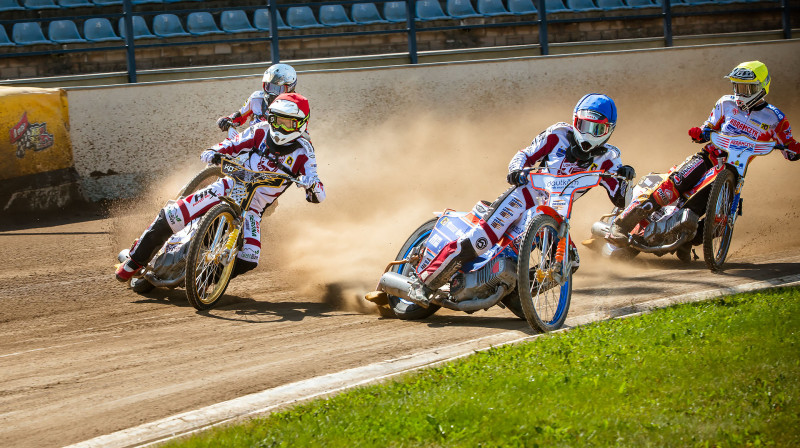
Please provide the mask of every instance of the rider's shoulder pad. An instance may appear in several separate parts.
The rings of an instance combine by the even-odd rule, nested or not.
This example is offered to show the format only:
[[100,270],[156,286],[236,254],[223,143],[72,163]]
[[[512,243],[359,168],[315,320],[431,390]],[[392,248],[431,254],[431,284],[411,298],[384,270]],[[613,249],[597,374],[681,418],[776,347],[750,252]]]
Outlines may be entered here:
[[254,91],[250,96],[249,99],[261,99],[265,98],[266,93],[262,90],[256,90],[258,91]]
[[766,109],[768,109],[775,113],[779,121],[784,119],[785,118],[785,114],[779,109],[775,106],[771,104],[767,104]]

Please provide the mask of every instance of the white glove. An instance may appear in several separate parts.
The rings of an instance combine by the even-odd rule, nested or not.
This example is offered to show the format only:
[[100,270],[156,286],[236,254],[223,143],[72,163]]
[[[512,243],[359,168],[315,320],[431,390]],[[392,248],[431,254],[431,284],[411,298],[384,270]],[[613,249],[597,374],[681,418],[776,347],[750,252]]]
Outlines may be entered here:
[[298,177],[297,188],[303,188],[307,189],[311,188],[318,182],[318,178],[315,176],[311,176],[303,175]]
[[220,157],[219,153],[210,149],[203,152],[200,157],[201,161],[207,164],[214,164],[219,162],[219,157]]

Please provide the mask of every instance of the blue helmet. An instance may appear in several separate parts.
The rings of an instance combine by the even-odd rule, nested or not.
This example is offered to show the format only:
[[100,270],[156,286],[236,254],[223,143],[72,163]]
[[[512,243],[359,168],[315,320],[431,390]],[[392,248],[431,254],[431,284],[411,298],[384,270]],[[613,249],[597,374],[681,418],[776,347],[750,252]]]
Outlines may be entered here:
[[617,117],[617,110],[614,101],[605,94],[591,93],[582,97],[575,107],[573,115],[573,132],[579,147],[573,154],[580,160],[588,160],[592,155],[592,151],[606,142],[615,128]]

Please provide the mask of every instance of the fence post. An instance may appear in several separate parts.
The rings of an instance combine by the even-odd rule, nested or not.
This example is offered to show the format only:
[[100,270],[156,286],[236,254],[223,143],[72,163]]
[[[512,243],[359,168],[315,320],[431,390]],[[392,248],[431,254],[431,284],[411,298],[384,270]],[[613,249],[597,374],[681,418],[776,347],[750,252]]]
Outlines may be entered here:
[[123,0],[123,17],[126,33],[125,40],[128,77],[128,83],[137,83],[134,41],[134,32],[132,14],[132,0]]
[[415,24],[415,10],[414,6],[417,0],[407,0],[405,1],[407,17],[407,24],[408,44],[410,63],[413,64],[418,64],[417,51],[416,31]]
[[545,0],[538,0],[537,8],[539,13],[539,31],[540,53],[542,55],[549,55],[548,35],[547,26],[547,21]]
[[268,3],[269,14],[271,50],[271,60],[274,65],[280,62],[279,48],[278,26],[277,17],[278,12],[277,7],[277,0],[269,0]]
[[664,43],[665,47],[669,47],[673,46],[672,24],[671,21],[671,9],[670,0],[662,0],[663,8],[663,15],[664,19],[663,23],[664,29]]
[[791,12],[789,4],[789,0],[782,0],[782,13],[783,35],[784,39],[791,39],[792,32],[791,31],[791,23],[790,18]]

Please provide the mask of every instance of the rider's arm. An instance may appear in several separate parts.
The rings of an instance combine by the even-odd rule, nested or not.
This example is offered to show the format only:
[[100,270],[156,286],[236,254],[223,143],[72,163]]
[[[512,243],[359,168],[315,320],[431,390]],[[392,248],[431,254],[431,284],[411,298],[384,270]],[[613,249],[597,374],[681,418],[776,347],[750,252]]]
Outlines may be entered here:
[[260,126],[257,124],[246,129],[238,138],[232,139],[227,139],[213,146],[211,149],[222,154],[235,156],[244,151],[245,152],[252,150],[263,142],[265,138],[268,138],[267,130],[265,126]]
[[306,140],[301,143],[306,150],[305,154],[298,156],[298,162],[302,162],[298,175],[301,177],[302,181],[309,186],[305,189],[306,195],[306,201],[313,203],[320,203],[325,200],[326,194],[324,186],[317,173],[317,164],[314,149],[310,142]]
[[508,167],[509,172],[520,170],[531,166],[543,159],[559,145],[560,140],[557,134],[552,132],[548,129],[537,136],[533,141],[530,146],[522,149],[515,154],[511,160]]
[[796,161],[800,160],[800,144],[794,138],[792,134],[791,127],[785,116],[783,116],[776,127],[774,137],[776,141],[785,147],[781,152],[788,161]]
[[254,99],[254,96],[260,92],[256,91],[245,101],[241,108],[228,116],[231,120],[236,126],[240,126],[248,121],[253,113],[252,110],[252,103]]
[[[605,172],[618,173],[623,166],[628,166],[622,164],[620,150],[616,147],[606,143],[605,146],[607,150],[604,154],[596,158],[595,161],[599,169]],[[628,182],[619,180],[614,178],[602,178],[600,183],[605,189],[611,202],[617,207],[624,208],[625,204],[625,198]]]

